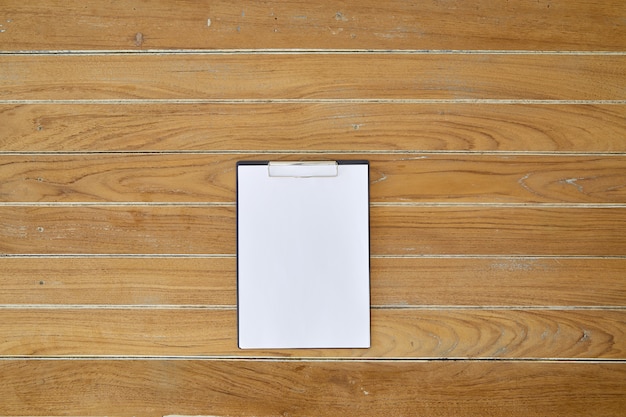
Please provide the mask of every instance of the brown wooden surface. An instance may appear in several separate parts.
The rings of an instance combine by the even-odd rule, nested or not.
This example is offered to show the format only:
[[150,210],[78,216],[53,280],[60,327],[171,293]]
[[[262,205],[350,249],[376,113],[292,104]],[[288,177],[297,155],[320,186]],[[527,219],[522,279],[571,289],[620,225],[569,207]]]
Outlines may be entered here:
[[[370,198],[372,202],[403,203],[452,202],[495,203],[626,203],[626,159],[622,156],[483,156],[465,155],[395,154],[391,155],[369,154],[371,183]],[[213,202],[235,202],[234,166],[243,155],[179,155],[127,154],[89,155],[0,155],[0,176],[5,180],[0,186],[0,200],[7,202]],[[361,154],[313,154],[298,158],[315,160],[334,159],[358,159]],[[244,159],[271,160],[283,159],[292,160],[294,156],[275,154],[247,154]]]
[[46,55],[0,55],[0,64],[5,75],[0,80],[0,99],[9,100],[197,99],[212,100],[340,99],[381,100],[425,99],[436,100],[485,99],[550,100],[623,100],[626,93],[623,77],[626,72],[626,55],[496,54],[460,54],[432,53],[416,54],[356,53],[334,54],[306,53],[270,53],[248,54],[219,53],[215,54],[146,54]]
[[[446,306],[549,307],[584,306],[600,308],[607,306],[617,307],[625,304],[624,278],[625,258],[511,257],[499,257],[422,258],[384,257],[371,259],[371,302],[373,306]],[[0,257],[0,270],[2,274],[3,290],[0,294],[0,305],[64,305],[177,306],[209,306],[236,307],[236,257],[194,257],[184,258],[151,256],[135,258],[105,257],[69,257],[51,258],[45,257]]]
[[96,0],[49,1],[33,4],[12,0],[3,2],[2,50],[67,50],[119,49],[128,50],[161,49],[279,48],[406,49],[447,49],[578,50],[623,50],[626,45],[626,24],[623,20],[624,5],[621,0],[598,1],[569,0],[498,2],[483,0],[471,2],[455,1],[419,2],[362,0],[335,4],[305,1],[245,1],[177,2],[174,8],[167,0],[144,2],[137,0],[102,4]]
[[17,360],[0,361],[0,395],[3,399],[3,413],[17,415],[35,414],[72,415],[244,415],[333,415],[406,416],[416,415],[493,416],[621,416],[626,405],[626,363],[507,362],[493,361],[480,362],[432,361],[425,362],[371,361],[354,363],[294,361],[105,360]]
[[[44,1],[36,3],[5,0],[0,7],[0,415],[414,416],[622,416],[626,407],[626,9],[621,1],[454,1],[242,2]],[[370,159],[372,348],[368,349],[239,351],[236,338],[235,161],[257,159],[340,159]]]
[[579,310],[554,311],[550,310],[521,311],[478,309],[375,309],[371,311],[371,349],[240,350],[237,346],[237,327],[236,310],[232,308],[227,310],[198,308],[176,309],[78,309],[70,307],[62,310],[51,308],[37,309],[29,308],[9,310],[0,309],[0,338],[3,342],[0,355],[82,355],[191,356],[195,355],[257,357],[277,356],[312,357],[421,358],[487,358],[544,359],[567,358],[622,359],[626,353],[626,332],[623,327],[626,317],[625,311]]
[[3,150],[15,152],[130,151],[248,151],[252,150],[331,151],[365,152],[371,150],[405,151],[532,152],[626,152],[626,109],[623,105],[558,104],[496,104],[438,103],[426,104],[404,103],[336,103],[262,103],[148,104],[128,103],[124,105],[106,104],[40,104],[0,105],[0,144]]

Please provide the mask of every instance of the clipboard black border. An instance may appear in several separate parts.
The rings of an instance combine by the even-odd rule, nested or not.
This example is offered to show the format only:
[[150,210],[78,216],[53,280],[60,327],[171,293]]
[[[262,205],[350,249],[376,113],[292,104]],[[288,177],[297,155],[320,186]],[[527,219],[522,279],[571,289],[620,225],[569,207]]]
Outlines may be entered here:
[[[236,162],[236,272],[237,324],[237,345],[239,350],[256,350],[254,349],[242,348],[240,344],[240,330],[239,285],[239,191],[239,166],[269,165],[270,160],[242,160]],[[369,347],[365,348],[328,348],[331,349],[371,349],[371,223],[370,204],[371,200],[370,189],[370,177],[369,160],[333,160],[339,165],[367,165],[367,192],[368,208],[367,212],[368,222],[368,257],[367,261],[368,277],[369,309],[370,336]],[[284,348],[270,348],[273,350],[279,350]],[[291,349],[308,349],[306,348],[288,348]],[[292,161],[295,162],[308,162],[306,161]]]

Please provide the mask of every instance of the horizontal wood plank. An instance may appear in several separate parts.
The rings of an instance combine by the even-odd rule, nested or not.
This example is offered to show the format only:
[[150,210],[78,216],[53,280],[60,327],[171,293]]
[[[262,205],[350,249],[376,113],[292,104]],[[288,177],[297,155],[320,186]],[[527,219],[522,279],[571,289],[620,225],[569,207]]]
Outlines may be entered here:
[[0,257],[0,280],[2,287],[0,294],[0,304],[36,304],[169,305],[201,305],[234,306],[236,302],[236,258],[115,258],[18,258]]
[[0,221],[3,226],[3,233],[0,240],[0,253],[86,253],[90,254],[107,253],[152,253],[203,254],[221,253],[234,254],[236,249],[235,207],[129,207],[73,207],[57,208],[35,207],[0,207]]
[[466,99],[623,100],[626,96],[626,87],[623,75],[626,71],[626,55],[423,54],[352,53],[348,54],[219,54],[211,55],[185,54],[62,56],[34,55],[0,55],[0,61],[4,74],[0,81],[0,100],[103,99],[420,99]]
[[[441,254],[498,255],[581,255],[626,256],[626,236],[622,233],[626,224],[626,208],[570,208],[408,207],[371,207],[371,254],[376,255],[418,255]],[[2,206],[0,210],[0,221],[3,227],[0,236],[0,253],[15,254],[233,254],[236,250],[236,234],[235,207],[214,207],[172,206],[24,207]]]
[[371,349],[240,350],[237,346],[237,319],[235,310],[179,309],[151,309],[147,310],[127,309],[0,309],[0,355],[112,355],[183,356],[198,355],[255,357],[284,356],[307,357],[425,358],[579,358],[626,359],[626,310],[602,311],[568,310],[564,311],[542,310],[433,310],[411,309],[371,310]]
[[382,258],[371,260],[371,282],[372,304],[389,305],[529,306],[557,306],[570,305],[625,306],[624,276],[626,276],[626,259],[517,258],[459,259]]
[[573,50],[623,50],[626,46],[626,25],[617,11],[624,5],[618,0],[595,2],[554,0],[549,2],[525,0],[512,3],[495,3],[485,0],[471,2],[423,2],[409,3],[399,0],[388,1],[382,4],[373,0],[351,1],[341,3],[293,1],[238,2],[212,1],[210,5],[194,2],[180,2],[174,7],[167,1],[153,1],[148,4],[137,0],[106,4],[96,1],[50,1],[36,5],[12,0],[3,2],[3,20],[0,27],[3,50],[46,50],[121,49],[126,50],[194,48],[198,49],[241,48],[454,49]]
[[[533,258],[372,258],[371,263],[371,303],[375,306],[601,306],[626,306],[626,297],[623,278],[626,274],[626,258],[609,259]],[[26,258],[0,257],[0,304],[97,305],[165,305],[236,306],[236,258]]]
[[392,255],[449,254],[473,254],[494,255],[509,254],[524,255],[528,254],[545,255],[578,255],[621,256],[626,254],[626,237],[620,232],[626,225],[626,211],[622,209],[598,209],[504,208],[481,207],[477,208],[449,208],[377,207],[371,209],[371,246],[373,254]]
[[[384,155],[368,154],[370,162],[371,202],[382,202],[563,203],[626,203],[626,157],[622,156],[497,156],[405,154]],[[13,202],[235,202],[235,168],[237,160],[301,160],[358,159],[364,156],[357,154],[339,154],[286,155],[277,154],[183,155],[177,154],[115,155],[0,155],[0,201]]]
[[125,415],[242,415],[391,416],[427,415],[448,416],[501,415],[525,417],[543,416],[586,417],[591,416],[622,417],[626,404],[626,363],[593,364],[589,363],[495,362],[382,362],[376,363],[314,362],[158,360],[142,361],[88,360],[42,361],[0,360],[0,413],[7,415],[46,414]]
[[449,103],[427,104],[399,103],[319,103],[213,104],[135,104],[117,105],[95,104],[0,105],[0,148],[4,151],[26,152],[49,151],[205,151],[304,150],[359,151],[382,150],[403,151],[466,151],[591,152],[626,152],[626,105],[477,104]]

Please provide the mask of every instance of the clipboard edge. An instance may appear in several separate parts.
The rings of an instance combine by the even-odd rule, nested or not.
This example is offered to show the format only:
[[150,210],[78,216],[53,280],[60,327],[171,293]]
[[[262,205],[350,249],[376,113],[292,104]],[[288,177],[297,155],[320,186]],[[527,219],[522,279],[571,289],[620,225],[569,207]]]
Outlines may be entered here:
[[[279,162],[335,162],[339,165],[353,165],[362,164],[369,165],[369,160],[315,160],[307,161],[297,160],[299,161],[293,160],[282,160]],[[268,160],[241,160],[236,162],[236,166],[257,165],[266,165],[274,161]]]
[[[369,340],[366,346],[351,347],[301,348],[296,347],[290,348],[266,348],[242,347],[241,343],[240,332],[239,283],[239,186],[239,166],[250,166],[269,165],[270,160],[242,160],[236,162],[236,264],[236,273],[237,329],[237,345],[239,350],[265,350],[274,349],[278,350],[285,349],[371,349],[371,267],[371,218],[369,204],[371,200],[369,160],[336,160],[337,165],[367,165],[367,195],[368,207],[367,214],[368,220],[368,251],[369,255],[367,261],[368,277],[369,313]],[[303,161],[293,161],[297,163]]]

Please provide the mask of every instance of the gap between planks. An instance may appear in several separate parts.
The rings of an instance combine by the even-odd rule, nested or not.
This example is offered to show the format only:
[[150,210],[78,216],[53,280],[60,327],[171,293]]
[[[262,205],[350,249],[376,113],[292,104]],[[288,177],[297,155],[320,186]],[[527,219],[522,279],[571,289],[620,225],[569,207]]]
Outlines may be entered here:
[[104,151],[100,150],[86,151],[0,151],[0,156],[61,156],[118,155],[146,156],[155,155],[270,155],[342,155],[424,155],[424,158],[431,156],[446,156],[450,155],[459,156],[539,156],[561,157],[576,156],[583,157],[587,156],[618,157],[626,156],[626,152],[616,152],[612,151],[602,152],[549,151],[480,151],[454,150],[440,151],[418,150],[363,150],[359,151],[349,150],[295,150],[171,150]]
[[568,55],[583,56],[626,55],[626,51],[602,51],[598,50],[594,51],[575,50],[571,51],[559,50],[499,50],[495,49],[475,50],[453,49],[355,49],[291,48],[264,48],[259,49],[156,49],[134,50],[100,50],[96,49],[88,50],[38,50],[0,51],[0,55],[43,55],[66,56],[82,55],[89,56],[120,55],[230,55],[234,54],[243,55],[269,55],[330,54],[347,55],[351,54],[402,55]]
[[0,361],[107,361],[207,361],[238,362],[332,362],[387,363],[391,362],[412,363],[453,362],[460,361],[470,363],[493,362],[522,363],[555,363],[600,364],[605,363],[626,364],[626,359],[608,359],[548,358],[532,358],[470,357],[431,357],[425,358],[383,357],[326,357],[286,356],[282,357],[264,356],[252,356],[242,357],[238,356],[190,355],[48,355],[8,355],[0,356]]
[[321,98],[317,99],[301,98],[229,99],[200,99],[196,98],[182,99],[170,98],[172,99],[0,99],[0,105],[11,105],[36,104],[40,105],[81,104],[116,105],[149,104],[365,104],[369,103],[384,104],[500,104],[504,105],[511,104],[542,105],[622,105],[626,104],[626,99],[586,100],[568,99],[564,100],[550,99],[483,99],[479,98],[437,99],[396,99],[374,98]]
[[626,152],[607,151],[597,152],[553,151],[492,151],[480,150],[476,151],[460,150],[401,150],[314,150],[288,149],[286,150],[160,150],[112,151],[108,150],[72,151],[0,151],[0,156],[73,156],[96,155],[222,155],[328,155],[406,155],[443,156],[449,155],[462,156],[474,156],[478,155],[493,156],[549,156],[554,157],[585,156],[621,157],[626,156]]
[[[611,208],[626,208],[626,203],[502,203],[440,202],[375,202],[370,204],[370,207],[449,207],[453,208],[457,207],[468,208],[477,207],[500,208],[576,208],[587,209],[600,208],[604,209]],[[195,208],[210,207],[236,207],[236,202],[0,202],[0,207],[191,207]]]
[[[626,259],[626,255],[553,255],[539,254],[535,255],[531,254],[521,255],[499,254],[482,254],[478,255],[468,254],[424,254],[388,255],[381,254],[377,255],[370,255],[370,259],[490,259],[523,260],[552,259],[556,260],[561,259],[578,259],[583,260],[598,259]],[[35,258],[58,259],[85,258],[192,258],[236,258],[236,254],[182,254],[178,253],[168,254],[160,254],[98,253],[65,253],[53,254],[30,253],[12,254],[5,253],[0,255],[0,258]]]
[[[537,306],[533,305],[527,306],[511,305],[513,306],[491,305],[373,305],[369,308],[373,310],[434,310],[449,311],[453,310],[510,311],[577,311],[581,310],[590,311],[626,311],[626,306],[616,305],[608,305],[600,306],[596,305],[560,306]],[[126,304],[0,304],[0,310],[220,310],[233,311],[237,309],[237,305],[175,305],[171,304],[163,305],[134,304],[130,305]]]

